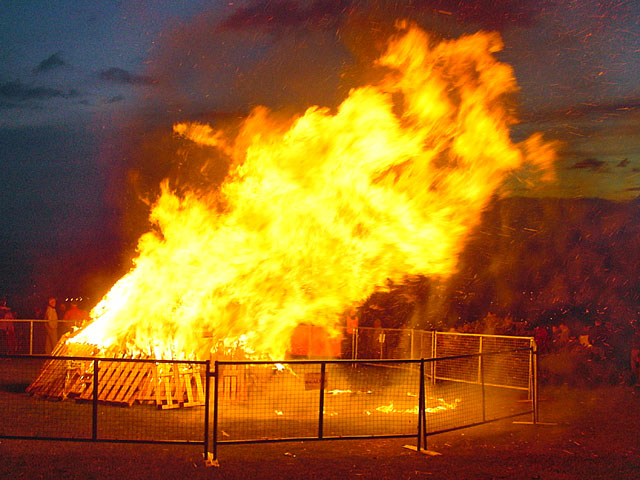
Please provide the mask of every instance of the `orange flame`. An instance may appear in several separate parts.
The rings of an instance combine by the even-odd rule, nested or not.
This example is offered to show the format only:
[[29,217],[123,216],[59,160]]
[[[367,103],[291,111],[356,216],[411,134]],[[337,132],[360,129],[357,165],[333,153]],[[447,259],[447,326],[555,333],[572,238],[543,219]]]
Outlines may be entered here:
[[504,99],[517,88],[512,69],[492,56],[503,47],[499,35],[482,33],[437,43],[416,26],[399,24],[400,31],[376,65],[388,72],[381,82],[353,89],[335,112],[314,105],[301,116],[281,122],[264,107],[254,109],[235,138],[207,125],[182,123],[173,127],[176,133],[204,145],[215,147],[231,157],[233,166],[220,191],[206,194],[191,192],[179,196],[165,183],[150,216],[154,229],[140,238],[133,269],[117,282],[90,314],[95,320],[73,339],[102,346],[141,350],[159,356],[207,356],[211,349],[240,347],[251,354],[283,358],[293,329],[302,322],[314,323],[333,333],[343,311],[366,300],[376,289],[415,274],[445,277],[453,273],[468,231],[478,223],[481,211],[509,173],[527,162],[540,167],[552,164],[554,149],[537,135],[518,145],[510,141],[509,126],[514,123]]

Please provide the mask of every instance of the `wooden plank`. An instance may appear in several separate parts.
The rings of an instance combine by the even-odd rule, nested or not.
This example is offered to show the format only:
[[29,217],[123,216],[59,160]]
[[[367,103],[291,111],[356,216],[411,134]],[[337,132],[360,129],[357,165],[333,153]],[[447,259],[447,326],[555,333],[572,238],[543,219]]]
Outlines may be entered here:
[[39,392],[40,395],[52,399],[61,399],[63,394],[66,371],[64,363],[64,360],[57,360],[56,363],[49,368],[48,384]]
[[116,383],[117,379],[122,368],[122,362],[117,362],[111,361],[113,362],[104,362],[110,364],[108,365],[104,380],[99,382],[98,401],[104,401],[109,392],[113,387]]
[[147,401],[153,404],[156,385],[157,373],[157,366],[154,364],[149,366],[148,375],[144,379],[140,388],[140,393],[134,398],[142,403],[143,402]]
[[[52,373],[51,371],[54,367],[59,360],[53,359],[49,359],[44,365],[39,375],[26,390],[29,394],[39,389],[45,388],[48,383],[47,379],[49,379]],[[58,352],[63,349],[65,343],[58,343],[53,351]]]
[[131,374],[137,369],[136,363],[122,362],[118,362],[122,365],[119,371],[119,375],[114,382],[114,386],[108,393],[105,398],[105,401],[110,402],[115,402],[117,398],[122,391],[126,392],[131,383],[133,377],[130,378]]
[[175,393],[175,401],[179,404],[184,403],[184,399],[183,378],[180,373],[179,364],[173,364],[172,367],[174,375]]
[[132,369],[127,380],[127,384],[124,389],[123,387],[117,397],[114,399],[116,403],[127,403],[128,398],[130,398],[136,390],[146,372],[146,364],[140,363],[136,363]]
[[[100,386],[105,380],[107,374],[109,370],[108,365],[110,362],[100,361],[102,362],[98,362],[98,386]],[[95,371],[92,375],[92,380],[83,394],[78,398],[81,400],[91,400],[93,396],[93,378],[95,378]]]
[[155,377],[155,397],[156,405],[160,407],[163,403],[161,392],[161,391],[164,386],[164,385],[156,366]]
[[161,404],[161,409],[179,408],[179,403],[175,402],[172,395],[171,376],[166,374],[163,379],[164,383],[166,404]]
[[184,380],[186,393],[187,395],[187,400],[184,404],[184,406],[193,406],[196,402],[194,398],[192,385],[193,375],[190,373],[183,373],[182,376]]
[[66,398],[71,394],[75,392],[78,386],[82,385],[85,372],[86,366],[84,362],[71,361],[67,361],[66,370],[65,380],[65,384],[63,392],[63,397]]
[[202,380],[201,379],[201,372],[197,371],[194,376],[195,381],[195,385],[198,402],[200,404],[204,404],[205,402],[205,397]]

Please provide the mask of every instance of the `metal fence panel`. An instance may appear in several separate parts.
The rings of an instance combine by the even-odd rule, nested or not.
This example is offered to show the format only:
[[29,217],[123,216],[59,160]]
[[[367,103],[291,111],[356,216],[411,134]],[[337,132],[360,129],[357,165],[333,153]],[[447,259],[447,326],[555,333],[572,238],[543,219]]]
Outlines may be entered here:
[[327,363],[327,386],[324,403],[324,437],[413,435],[417,430],[418,399],[420,380],[419,364],[406,362],[356,362],[352,363]]
[[521,389],[528,389],[530,386],[530,380],[532,372],[532,367],[531,350],[533,346],[532,338],[495,336],[484,336],[482,339],[482,352],[512,351],[509,356],[497,355],[488,355],[483,358],[483,373],[486,384],[504,386]]
[[269,364],[257,363],[217,363],[215,371],[218,377],[216,397],[217,407],[217,429],[216,434],[219,442],[245,440],[270,440],[292,438],[315,438],[318,434],[321,364],[317,363],[273,363]]
[[[352,437],[413,436],[418,430],[421,361],[425,363],[423,375],[426,434],[456,429],[502,418],[530,413],[533,407],[529,390],[520,391],[486,384],[485,367],[493,380],[497,371],[495,365],[510,364],[519,351],[508,351],[421,360],[370,360],[285,362],[281,364],[262,362],[220,362],[215,366],[218,377],[216,443]],[[430,371],[440,372],[435,378],[428,376]]]
[[47,395],[33,396],[26,392],[32,382],[43,375],[43,367],[48,364],[47,375],[55,375],[57,380],[52,387],[63,389],[66,376],[67,360],[49,360],[31,357],[20,357],[16,358],[0,358],[0,436],[48,437],[58,437],[74,439],[92,439],[92,407],[91,403],[62,402],[57,399],[52,400]]
[[481,363],[485,383],[489,385],[526,390],[531,387],[532,365],[531,351],[534,342],[528,337],[515,337],[437,332],[436,337],[435,353],[438,358],[482,353],[509,352],[507,356],[488,355],[480,357],[470,357],[454,362],[435,363],[433,368],[436,379],[480,383]]
[[412,358],[416,359],[427,358],[425,359],[432,358],[434,354],[435,331],[412,330],[412,347],[413,354]]
[[[500,371],[495,369],[495,365],[510,365],[523,352],[517,351],[506,351],[498,353],[489,353],[427,360],[427,363],[433,363],[436,372],[450,372],[449,378],[437,375],[435,379],[425,376],[427,433],[434,433],[461,428],[496,420],[533,413],[534,405],[531,393],[528,389],[516,389],[503,386],[509,382],[497,377],[489,375],[496,385],[488,384],[485,368],[490,372]],[[472,381],[466,381],[475,375],[477,371],[477,378]],[[430,408],[430,402],[434,403],[434,408]],[[470,369],[474,371],[473,375],[469,374]]]
[[[425,375],[425,401],[426,433],[430,433],[458,428],[467,425],[471,425],[482,422],[482,385],[467,382],[449,381],[440,381],[434,382]],[[454,359],[439,359],[431,361],[436,367],[436,371],[442,371],[457,372],[464,371],[468,364],[467,358],[458,358]],[[424,370],[429,371],[428,367]]]
[[[0,437],[54,438],[64,440],[118,441],[204,443],[205,429],[205,386],[206,375],[204,362],[139,361],[127,359],[97,359],[78,357],[47,357],[10,356],[0,358]],[[97,375],[93,368],[98,365]]]
[[[114,360],[115,361],[100,361],[99,368],[106,371],[115,370],[111,377],[104,376],[99,383],[100,392],[98,398],[102,398],[111,385],[111,391],[106,394],[109,400],[98,402],[98,419],[97,440],[140,440],[194,442],[201,442],[204,434],[204,392],[205,370],[204,365],[187,362],[165,362],[158,360],[152,363],[142,363]],[[119,372],[131,371],[129,378],[134,377],[135,369],[139,372],[145,367],[150,369],[149,379],[146,385],[139,384],[141,388],[148,388],[149,393],[144,401],[137,401],[130,409],[124,400],[130,392],[121,379],[125,374],[120,372],[120,379],[116,378]],[[152,392],[149,386],[155,379],[159,388]],[[164,397],[159,400],[154,397],[158,389]],[[117,383],[122,383],[119,390]]]

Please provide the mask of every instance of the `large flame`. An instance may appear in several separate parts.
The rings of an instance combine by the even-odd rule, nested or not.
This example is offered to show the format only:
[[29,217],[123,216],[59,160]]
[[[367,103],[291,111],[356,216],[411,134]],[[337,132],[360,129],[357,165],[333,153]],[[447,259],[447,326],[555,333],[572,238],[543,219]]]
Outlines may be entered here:
[[173,130],[197,143],[214,146],[231,157],[233,166],[220,191],[205,194],[188,192],[179,196],[164,182],[161,195],[150,213],[154,229],[140,238],[134,268],[117,283],[91,313],[94,320],[73,340],[130,350],[137,349],[159,355],[201,356],[216,347],[240,345],[247,351],[282,358],[293,330],[301,322],[313,323],[333,332],[344,310],[360,303],[390,280],[398,282],[412,275],[447,276],[452,273],[468,232],[479,220],[481,212],[507,174],[527,162],[542,166],[553,162],[553,148],[537,135],[517,145],[510,140],[509,127],[515,121],[506,105],[504,96],[518,89],[511,67],[496,60],[493,54],[503,48],[498,34],[482,33],[437,43],[416,26],[402,25],[375,67],[387,69],[383,81],[351,90],[337,110],[312,106],[301,116],[283,122],[265,108],[255,108],[235,137],[202,124],[178,124]]

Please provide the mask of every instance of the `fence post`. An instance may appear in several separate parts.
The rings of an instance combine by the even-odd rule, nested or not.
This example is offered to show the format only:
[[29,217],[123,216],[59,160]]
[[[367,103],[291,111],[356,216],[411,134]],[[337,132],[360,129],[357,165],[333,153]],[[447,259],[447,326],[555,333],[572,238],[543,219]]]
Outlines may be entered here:
[[30,322],[30,330],[29,349],[29,355],[33,355],[33,333],[34,323],[32,319]]
[[414,328],[410,329],[410,358],[413,359],[414,359]]
[[99,392],[98,383],[98,359],[93,359],[93,393],[92,416],[92,440],[95,441],[97,440],[98,414],[98,390]]
[[484,375],[483,362],[482,355],[484,354],[480,353],[479,358],[479,372],[481,385],[482,399],[482,421],[486,423],[486,401],[485,386]]
[[[437,356],[437,334],[436,330],[432,330],[432,348],[431,357],[435,359]],[[437,361],[433,361],[431,364],[431,381],[435,386],[436,380],[436,375]]]
[[424,357],[420,361],[420,384],[419,389],[418,412],[418,425],[417,448],[417,452],[422,449],[427,450],[426,420],[426,414],[425,409],[426,405],[425,396],[425,376]]
[[530,353],[529,364],[529,381],[528,396],[527,400],[533,402],[533,397],[534,379],[533,381],[534,373],[534,356],[533,352],[535,347],[535,343],[532,337],[529,344]]
[[478,361],[478,379],[479,383],[481,381],[482,369],[482,363],[483,343],[483,336],[479,336],[479,349],[478,354],[479,352]]
[[210,398],[210,360],[206,360],[205,367],[205,401],[204,424],[204,455],[205,461],[208,457],[209,451],[208,452],[209,442],[209,420]]
[[353,359],[356,360],[358,359],[358,349],[359,333],[359,329],[356,327],[354,330],[354,345],[353,350],[354,354]]
[[537,346],[534,339],[531,353],[533,361],[533,397],[532,401],[533,411],[532,413],[533,419],[532,421],[534,425],[538,423],[538,364],[537,360],[538,354]]
[[318,438],[321,439],[323,438],[323,421],[324,399],[324,389],[326,373],[326,363],[322,361],[321,365],[320,380],[320,388],[319,411]]
[[213,443],[212,447],[213,451],[213,461],[217,460],[217,446],[218,424],[218,410],[219,394],[218,396],[219,388],[219,378],[220,374],[219,363],[217,359],[214,364],[214,400],[213,417]]

